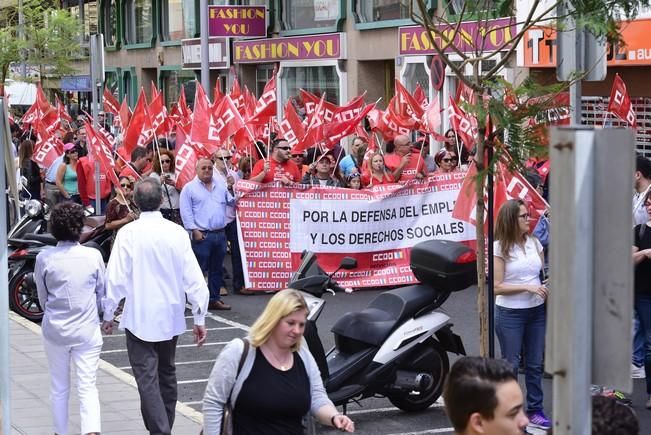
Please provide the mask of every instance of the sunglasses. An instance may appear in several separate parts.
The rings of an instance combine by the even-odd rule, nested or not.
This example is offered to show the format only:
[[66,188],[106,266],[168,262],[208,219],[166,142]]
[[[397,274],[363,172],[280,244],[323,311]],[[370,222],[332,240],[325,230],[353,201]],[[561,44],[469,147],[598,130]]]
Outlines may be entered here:
[[171,163],[171,160],[167,159],[162,159],[161,162],[163,164],[167,163]]
[[69,150],[65,152],[68,154],[78,153],[78,151],[76,150]]
[[130,184],[122,184],[121,182],[120,186],[123,188],[132,188],[133,185],[129,183]]
[[459,159],[455,157],[453,158],[444,158],[443,157],[442,162],[448,163],[453,162],[457,162],[458,160]]
[[291,150],[291,147],[275,147],[278,149],[282,150],[287,151]]
[[292,155],[292,158],[303,158],[303,155]]
[[216,160],[231,160],[232,156],[225,156],[224,157],[220,157]]
[[530,216],[530,214],[528,213],[523,213],[525,214],[520,214],[518,217],[522,219],[526,219],[528,220]]

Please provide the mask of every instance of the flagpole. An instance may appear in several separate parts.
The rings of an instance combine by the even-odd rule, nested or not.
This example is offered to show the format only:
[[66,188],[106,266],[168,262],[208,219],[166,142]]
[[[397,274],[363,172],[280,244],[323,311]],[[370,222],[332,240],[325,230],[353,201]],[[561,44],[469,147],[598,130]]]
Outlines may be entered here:
[[[488,180],[488,209],[487,213],[488,229],[487,234],[488,238],[487,242],[488,268],[487,296],[488,316],[488,353],[490,358],[495,358],[495,342],[494,338],[495,334],[494,315],[494,248],[493,244],[494,240],[494,183],[493,174],[490,170],[487,174]],[[487,156],[489,165],[493,158],[493,146],[492,142],[484,142],[487,147]],[[460,161],[460,152],[459,154],[459,163]]]
[[611,112],[606,111],[604,118],[603,125],[602,123],[602,128],[606,128],[606,123],[609,117],[610,113]]
[[[126,165],[124,166],[130,166],[128,162],[118,153],[116,152],[117,157]],[[142,180],[142,176],[136,172],[137,177],[138,175],[139,180]]]

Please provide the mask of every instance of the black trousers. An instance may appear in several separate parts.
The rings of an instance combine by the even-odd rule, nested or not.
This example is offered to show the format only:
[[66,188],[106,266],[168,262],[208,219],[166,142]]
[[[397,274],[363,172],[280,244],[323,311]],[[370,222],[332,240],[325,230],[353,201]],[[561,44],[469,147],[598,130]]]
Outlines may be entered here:
[[175,417],[175,409],[178,395],[177,390],[175,359],[175,353],[178,336],[166,341],[156,342],[149,342],[141,340],[126,329],[126,340],[128,356],[139,391],[142,417],[146,428],[151,434],[162,435],[170,435]]

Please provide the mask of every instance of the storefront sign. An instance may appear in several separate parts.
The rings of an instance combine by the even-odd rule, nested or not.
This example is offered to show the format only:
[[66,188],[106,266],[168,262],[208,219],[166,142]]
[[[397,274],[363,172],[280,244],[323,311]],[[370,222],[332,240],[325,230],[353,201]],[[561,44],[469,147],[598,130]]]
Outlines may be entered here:
[[[209,67],[212,69],[225,69],[230,68],[230,57],[228,40],[224,38],[212,37],[209,40]],[[200,38],[194,38],[192,39],[186,39],[182,40],[183,69],[201,69],[201,53]]]
[[91,92],[91,77],[88,75],[82,75],[80,76],[65,76],[61,78],[61,91],[78,92]]
[[209,35],[220,37],[262,37],[266,36],[266,6],[209,6]]
[[[440,25],[436,28],[442,33],[444,37],[431,33],[434,43],[445,51],[450,52],[455,47],[464,52],[471,52],[475,51],[488,52],[509,48],[516,31],[514,18],[501,18],[484,22],[475,21],[462,23],[458,30],[452,25]],[[420,26],[411,26],[399,28],[399,35],[400,55],[423,55],[436,53],[426,29]]]
[[[608,44],[607,55],[607,66],[628,66],[651,65],[651,39],[647,36],[651,26],[651,19],[643,19],[634,21],[621,23],[621,28],[623,44]],[[538,27],[527,30],[523,39],[524,64],[519,66],[539,68],[551,68],[556,67],[556,55],[557,51],[556,40],[556,29]]]
[[275,62],[285,60],[309,60],[340,59],[345,58],[345,44],[344,33],[333,33],[335,34],[314,35],[298,37],[274,38],[245,41],[234,41],[233,45],[234,55],[234,63],[252,63]]

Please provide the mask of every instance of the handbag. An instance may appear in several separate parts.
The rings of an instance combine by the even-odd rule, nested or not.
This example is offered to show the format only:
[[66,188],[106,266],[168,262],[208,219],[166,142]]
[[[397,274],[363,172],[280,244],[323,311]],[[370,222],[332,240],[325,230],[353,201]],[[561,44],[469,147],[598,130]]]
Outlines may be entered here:
[[[233,426],[232,415],[233,411],[231,403],[232,388],[228,398],[225,404],[222,416],[220,435],[233,435]],[[246,358],[248,354],[249,347],[249,343],[247,339],[243,337],[244,348],[239,362],[236,376],[235,381],[233,385],[236,383]]]

